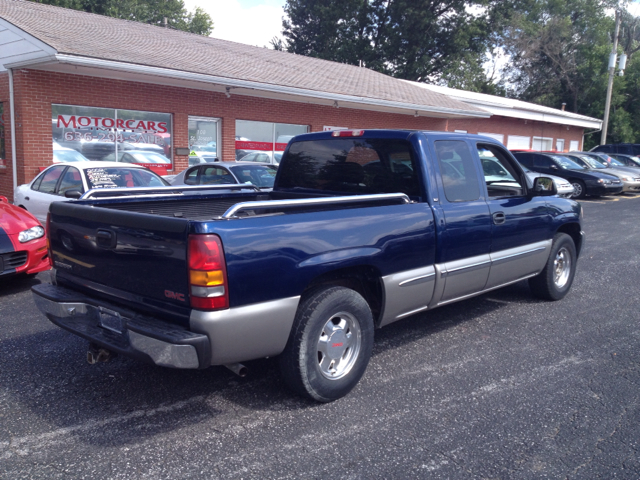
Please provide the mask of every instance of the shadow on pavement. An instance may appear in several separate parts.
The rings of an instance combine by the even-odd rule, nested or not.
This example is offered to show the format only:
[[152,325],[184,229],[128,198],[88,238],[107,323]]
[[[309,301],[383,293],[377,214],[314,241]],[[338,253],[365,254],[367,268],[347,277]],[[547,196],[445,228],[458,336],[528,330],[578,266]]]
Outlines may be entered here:
[[[141,443],[146,438],[222,416],[229,416],[239,409],[262,411],[291,411],[312,408],[331,408],[297,397],[286,388],[279,375],[277,359],[267,359],[245,362],[250,372],[246,378],[240,378],[223,367],[214,367],[204,370],[173,370],[118,357],[107,363],[90,366],[86,361],[87,342],[58,328],[43,332],[0,340],[0,351],[5,352],[0,359],[0,383],[18,411],[28,410],[35,417],[55,430],[62,428],[90,444],[110,446]],[[476,319],[513,302],[539,302],[531,297],[526,281],[500,290],[408,318],[376,331],[374,357],[435,333]],[[22,281],[15,289],[27,289],[39,280]],[[0,438],[6,435],[10,425],[0,426]]]

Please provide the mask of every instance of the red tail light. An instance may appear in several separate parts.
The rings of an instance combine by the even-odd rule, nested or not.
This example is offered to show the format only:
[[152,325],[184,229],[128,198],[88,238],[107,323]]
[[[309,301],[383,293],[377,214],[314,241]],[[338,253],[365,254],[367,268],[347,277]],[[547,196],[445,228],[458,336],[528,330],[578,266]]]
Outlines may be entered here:
[[205,310],[211,310],[224,309],[229,307],[227,282],[226,267],[223,248],[220,238],[212,233],[202,235],[190,235],[188,242],[188,257],[190,292],[190,301],[193,308]]
[[364,134],[364,130],[336,130],[332,132],[332,136],[337,137],[346,137],[361,136]]

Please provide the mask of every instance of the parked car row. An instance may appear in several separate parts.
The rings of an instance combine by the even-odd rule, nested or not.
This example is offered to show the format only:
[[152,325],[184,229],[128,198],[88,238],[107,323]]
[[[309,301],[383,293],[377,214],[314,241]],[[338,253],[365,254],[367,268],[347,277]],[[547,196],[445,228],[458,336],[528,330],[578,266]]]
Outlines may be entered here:
[[595,152],[551,152],[513,151],[514,156],[525,167],[541,174],[552,175],[563,178],[571,184],[574,191],[571,197],[576,198],[583,198],[588,195],[595,196],[601,196],[612,195],[624,192],[640,193],[640,166],[630,166],[606,154]]

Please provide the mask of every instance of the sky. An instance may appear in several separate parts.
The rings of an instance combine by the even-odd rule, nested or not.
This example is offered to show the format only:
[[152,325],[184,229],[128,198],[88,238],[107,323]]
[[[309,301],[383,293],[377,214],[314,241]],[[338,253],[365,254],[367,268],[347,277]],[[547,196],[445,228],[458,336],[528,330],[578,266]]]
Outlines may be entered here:
[[184,0],[185,5],[188,11],[193,12],[198,6],[209,14],[214,22],[212,37],[262,47],[266,46],[270,47],[270,40],[275,36],[281,36],[282,18],[284,14],[283,8],[286,0]]
[[[191,13],[199,6],[209,14],[214,22],[213,37],[261,47],[270,47],[270,40],[275,36],[281,36],[282,20],[284,13],[285,0],[185,0],[185,5]],[[636,16],[640,15],[640,0],[629,1],[627,8]]]

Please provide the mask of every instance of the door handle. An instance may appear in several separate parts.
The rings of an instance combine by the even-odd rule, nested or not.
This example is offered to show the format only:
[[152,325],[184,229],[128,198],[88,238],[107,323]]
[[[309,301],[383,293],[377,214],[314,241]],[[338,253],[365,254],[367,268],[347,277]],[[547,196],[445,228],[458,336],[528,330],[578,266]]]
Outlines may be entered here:
[[504,212],[497,212],[492,215],[494,224],[498,225],[503,224],[505,223],[506,219]]
[[30,199],[27,195],[25,198],[25,201],[31,200]]

